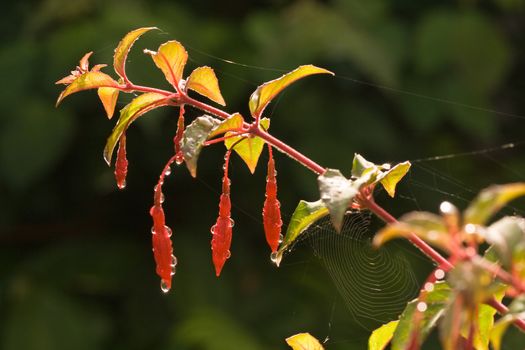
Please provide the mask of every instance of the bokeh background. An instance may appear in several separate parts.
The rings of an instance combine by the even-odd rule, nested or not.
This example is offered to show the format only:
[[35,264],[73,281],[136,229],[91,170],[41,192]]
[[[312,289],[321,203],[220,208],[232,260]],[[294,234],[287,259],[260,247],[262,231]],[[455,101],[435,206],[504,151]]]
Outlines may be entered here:
[[[129,75],[134,82],[167,88],[167,84],[141,49],[156,49],[161,42],[176,38],[187,47],[191,58],[187,70],[200,64],[215,67],[229,110],[247,114],[247,99],[256,86],[302,64],[312,63],[335,71],[337,78],[315,76],[292,86],[268,108],[272,132],[325,166],[340,168],[348,175],[354,151],[376,162],[414,160],[414,171],[399,189],[399,198],[391,201],[381,192],[378,200],[396,215],[415,209],[435,210],[442,199],[451,200],[461,208],[482,188],[490,184],[524,180],[525,70],[525,3],[521,0],[392,1],[382,0],[283,1],[155,1],[45,0],[8,2],[1,7],[0,69],[2,81],[0,124],[0,348],[5,350],[118,349],[286,349],[284,338],[305,330],[326,341],[327,349],[364,349],[374,321],[363,327],[348,310],[343,299],[307,243],[297,246],[278,270],[270,262],[260,216],[264,196],[265,154],[256,175],[252,177],[238,158],[232,160],[234,239],[231,257],[218,280],[211,265],[209,229],[217,214],[223,146],[206,149],[199,162],[199,179],[192,180],[185,169],[175,169],[165,185],[167,221],[174,231],[173,241],[179,264],[170,294],[161,293],[151,251],[149,208],[152,202],[152,190],[162,166],[171,154],[177,111],[166,109],[153,112],[137,121],[128,134],[129,178],[126,190],[117,191],[112,172],[102,160],[102,149],[115,121],[108,121],[94,91],[70,96],[58,109],[53,106],[62,87],[53,83],[74,68],[82,54],[93,50],[92,63],[111,63],[113,50],[124,33],[142,26],[158,26],[162,31],[147,34],[134,47],[128,63]],[[300,199],[317,200],[316,177],[283,155],[277,157],[279,188],[285,222]],[[512,330],[506,338],[506,349],[524,348],[525,338]],[[416,258],[412,265],[418,279],[432,266]],[[519,201],[509,212],[523,213]],[[124,95],[119,101],[120,108],[132,99]],[[429,341],[424,348],[436,348],[436,341]],[[431,157],[450,154],[440,161]],[[514,141],[514,148],[501,146]]]

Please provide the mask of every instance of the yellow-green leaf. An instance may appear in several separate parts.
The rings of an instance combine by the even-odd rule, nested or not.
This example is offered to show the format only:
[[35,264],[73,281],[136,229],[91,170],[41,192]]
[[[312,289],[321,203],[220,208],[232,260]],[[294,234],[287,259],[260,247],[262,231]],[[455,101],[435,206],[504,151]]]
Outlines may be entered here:
[[62,92],[59,96],[57,100],[56,105],[58,106],[63,99],[68,96],[79,91],[103,87],[117,87],[118,83],[112,78],[108,75],[104,73],[97,71],[91,71],[83,74],[79,76],[69,85]]
[[387,192],[391,197],[394,197],[397,184],[407,173],[411,167],[411,163],[409,161],[405,161],[405,162],[397,164],[393,168],[379,176],[379,180]]
[[208,139],[210,132],[220,124],[220,120],[207,115],[203,115],[192,121],[192,123],[185,128],[181,142],[181,147],[186,165],[192,177],[196,177],[197,173],[197,162],[205,141]]
[[[260,155],[262,152],[265,141],[259,137],[253,137],[236,136],[225,139],[225,146],[229,149],[233,147],[233,150],[241,157],[248,167],[251,173],[253,174],[256,168]],[[264,130],[268,130],[270,123],[270,119],[264,118],[259,122]],[[225,137],[231,134],[230,133],[226,133]]]
[[107,140],[103,153],[105,161],[110,165],[113,152],[116,145],[122,134],[136,118],[151,110],[161,106],[167,105],[167,100],[165,95],[157,93],[144,93],[133,100],[120,111],[120,116],[118,121]]
[[480,193],[464,212],[464,223],[484,225],[490,218],[494,214],[509,202],[521,196],[525,196],[525,183],[510,183],[512,184],[500,185],[494,185],[487,188],[480,192]]
[[179,41],[172,40],[160,45],[157,52],[146,50],[144,52],[151,55],[153,60],[156,65],[164,74],[167,80],[175,89],[179,90],[179,82],[182,78],[184,68],[186,64],[188,57],[187,51],[185,49]]
[[107,115],[108,119],[111,119],[114,113],[115,108],[119,93],[119,89],[115,88],[107,87],[102,87],[98,89],[98,95],[102,103]]
[[272,259],[278,267],[284,253],[309,226],[321,218],[329,214],[329,211],[321,199],[315,202],[309,202],[301,200],[297,206],[291,218],[283,241],[277,253]]
[[223,106],[227,105],[226,104],[222,95],[221,94],[217,78],[212,68],[205,66],[197,68],[192,72],[187,80],[186,87],[202,95]]
[[235,113],[228,118],[222,121],[220,125],[219,125],[209,134],[208,139],[210,139],[214,137],[224,133],[242,128],[244,121],[242,115],[238,113]]
[[344,216],[352,200],[358,192],[358,188],[342,175],[340,171],[336,169],[327,169],[323,174],[318,177],[318,182],[321,199],[328,209],[329,209],[332,223],[337,232],[341,231]]
[[114,70],[121,78],[126,79],[125,66],[128,54],[131,48],[135,42],[140,36],[149,31],[158,28],[154,27],[144,27],[132,31],[127,34],[119,43],[115,50],[114,57]]
[[310,65],[305,65],[299,67],[292,71],[274,80],[265,83],[259,86],[251,95],[249,101],[249,109],[254,117],[261,115],[265,108],[277,94],[294,82],[304,77],[315,74],[329,74],[333,75],[335,74],[325,69]]
[[400,218],[398,222],[388,225],[375,234],[373,241],[373,245],[378,247],[392,239],[400,237],[408,237],[413,234],[414,234],[427,242],[444,250],[449,251],[450,238],[445,224],[440,216],[426,212],[411,212]]
[[383,325],[372,332],[368,342],[368,350],[384,350],[391,340],[395,331],[399,321],[395,320]]
[[324,349],[320,342],[315,338],[308,333],[300,333],[286,339],[287,344],[294,350],[322,350]]

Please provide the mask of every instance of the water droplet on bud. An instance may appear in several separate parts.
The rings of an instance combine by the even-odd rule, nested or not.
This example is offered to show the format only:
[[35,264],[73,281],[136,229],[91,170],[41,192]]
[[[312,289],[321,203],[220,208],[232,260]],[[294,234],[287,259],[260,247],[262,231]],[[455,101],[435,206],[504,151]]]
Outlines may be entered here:
[[117,186],[119,190],[121,190],[125,189],[126,185],[126,180],[124,180],[122,181],[117,183]]
[[171,266],[174,267],[178,264],[178,261],[176,257],[172,254],[171,257]]
[[278,243],[281,244],[282,243],[284,238],[283,234],[280,234],[279,237]]
[[161,280],[160,287],[163,293],[165,293],[169,292],[170,288],[169,284],[165,280]]
[[216,227],[216,226],[217,225],[213,225],[210,230],[211,233],[214,234],[216,233],[214,232]]
[[270,256],[270,258],[272,262],[273,263],[277,265],[279,264],[279,256],[278,252],[272,252]]
[[171,237],[172,235],[172,230],[166,225],[164,225],[164,228],[168,237]]
[[169,167],[167,167],[164,173],[165,176],[169,176],[171,173],[171,168]]
[[231,257],[231,253],[230,250],[227,250],[226,253],[226,259],[229,259]]

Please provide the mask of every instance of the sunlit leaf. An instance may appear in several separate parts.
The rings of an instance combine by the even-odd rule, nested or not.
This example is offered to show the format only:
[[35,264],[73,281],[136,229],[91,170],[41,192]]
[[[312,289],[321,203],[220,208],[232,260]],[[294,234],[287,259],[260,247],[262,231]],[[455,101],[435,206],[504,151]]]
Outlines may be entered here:
[[394,166],[393,168],[379,176],[379,180],[387,192],[391,197],[394,197],[397,184],[408,172],[411,166],[411,162],[405,161],[407,162],[400,163]]
[[122,134],[136,118],[151,110],[161,106],[167,105],[166,95],[157,93],[146,93],[137,97],[133,100],[120,111],[120,116],[118,121],[107,140],[103,153],[105,161],[110,165],[113,152],[116,145]]
[[418,326],[413,321],[414,315],[418,309],[417,307],[420,302],[417,298],[407,304],[407,306],[401,315],[392,340],[392,350],[405,350],[411,339],[413,332],[417,331],[419,335],[418,340],[421,345],[436,325],[437,322],[443,314],[451,294],[451,290],[449,286],[446,282],[438,282],[433,284],[433,289],[427,293],[424,301],[426,309],[422,314],[422,318]]
[[501,341],[505,333],[508,328],[515,320],[520,318],[525,320],[525,295],[521,294],[523,295],[516,297],[509,306],[509,312],[504,316],[497,321],[490,332],[490,342],[494,349],[495,350],[501,350]]
[[[488,305],[480,304],[478,310],[477,327],[476,332],[474,338],[474,348],[477,350],[489,350],[489,339],[491,334],[494,327],[494,317],[497,311],[497,310],[492,307]],[[503,289],[493,295],[495,300],[501,301],[504,295],[504,289]],[[467,332],[465,332],[464,336],[467,337]]]
[[329,214],[329,211],[321,199],[315,202],[309,202],[301,200],[293,213],[288,226],[286,234],[274,260],[277,266],[279,266],[283,254],[304,231],[312,224],[321,218]]
[[[233,136],[235,137],[230,137],[225,140],[225,146],[229,149],[233,147],[234,151],[241,157],[248,167],[251,173],[253,174],[256,168],[260,155],[262,152],[265,141],[259,137],[255,137]],[[260,120],[261,127],[265,130],[269,129],[270,119],[264,118]],[[231,135],[230,133],[226,133],[225,137]]]
[[411,212],[400,218],[398,222],[386,226],[376,234],[373,240],[373,245],[377,247],[394,238],[407,237],[414,234],[429,243],[448,251],[450,242],[450,238],[445,224],[440,216],[426,212]]
[[115,71],[121,78],[126,79],[125,66],[128,54],[131,48],[135,42],[140,36],[149,31],[158,28],[154,27],[144,27],[132,31],[127,34],[119,43],[115,50],[114,57],[114,67]]
[[498,259],[505,268],[510,268],[517,252],[519,252],[525,249],[525,219],[518,217],[505,217],[490,225],[487,229],[483,231],[486,241],[491,244]]
[[321,199],[330,212],[331,220],[337,232],[341,231],[344,216],[352,200],[358,192],[358,191],[349,180],[344,177],[339,170],[333,169],[327,169],[323,174],[318,177],[318,182]]
[[192,72],[187,80],[186,87],[202,95],[223,106],[227,105],[226,104],[222,95],[221,94],[217,78],[212,68],[205,66],[197,68]]
[[184,68],[186,64],[188,57],[187,51],[185,49],[178,41],[172,40],[160,45],[157,52],[146,50],[144,52],[151,55],[153,60],[156,65],[164,74],[167,80],[175,89],[179,90],[179,82],[182,78]]
[[329,74],[333,75],[335,74],[325,69],[310,65],[305,65],[299,67],[292,71],[274,80],[265,83],[259,86],[251,95],[249,101],[249,106],[252,116],[260,116],[266,107],[276,95],[280,93],[281,91],[294,82],[304,77],[315,74]]
[[482,225],[486,223],[490,218],[494,214],[509,202],[521,196],[525,196],[525,183],[511,183],[513,184],[499,185],[494,185],[482,190],[479,194],[464,212],[464,223],[478,224]]
[[111,119],[114,113],[115,108],[119,93],[119,89],[115,88],[107,87],[102,87],[98,89],[98,95],[103,105],[107,115],[108,119]]
[[97,71],[91,71],[83,74],[79,76],[69,85],[62,92],[59,96],[57,100],[56,105],[58,106],[63,99],[68,96],[79,91],[103,87],[118,87],[118,83],[112,78],[108,75],[104,73]]
[[384,350],[391,340],[395,331],[399,321],[392,321],[386,324],[385,324],[373,331],[369,339],[368,344],[368,350]]
[[237,113],[235,113],[228,118],[222,121],[209,135],[209,139],[213,138],[214,137],[225,133],[229,131],[240,129],[243,126],[244,120],[241,114]]
[[365,172],[378,170],[376,165],[373,163],[367,160],[362,156],[358,153],[354,154],[354,158],[352,164],[352,170],[351,172],[353,177],[359,178],[365,174]]
[[192,177],[196,177],[197,173],[197,162],[204,143],[208,138],[211,131],[220,124],[221,121],[208,115],[203,115],[193,120],[192,123],[187,126],[184,132],[181,142],[181,147],[186,165]]
[[312,336],[308,333],[300,333],[286,339],[287,344],[294,350],[323,350],[323,347],[317,339]]

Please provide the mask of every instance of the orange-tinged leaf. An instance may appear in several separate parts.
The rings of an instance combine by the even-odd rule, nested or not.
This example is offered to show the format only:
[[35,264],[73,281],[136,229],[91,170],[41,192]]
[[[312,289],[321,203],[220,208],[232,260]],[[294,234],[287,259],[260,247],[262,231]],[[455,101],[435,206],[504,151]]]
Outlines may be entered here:
[[96,88],[105,87],[118,87],[118,83],[112,78],[108,75],[104,73],[97,71],[90,71],[92,72],[87,72],[79,76],[69,85],[62,92],[59,96],[56,105],[58,106],[63,99],[68,96],[79,91]]
[[108,119],[111,119],[114,113],[115,108],[119,93],[119,89],[115,88],[107,87],[102,87],[98,89],[98,95],[102,103],[107,115]]
[[88,71],[89,67],[89,59],[93,52],[91,52],[93,51],[89,52],[84,55],[79,62],[79,66],[80,70],[84,72]]
[[202,95],[223,106],[227,105],[226,104],[220,91],[219,87],[218,80],[212,68],[206,66],[202,66],[195,69],[190,75],[187,81],[186,87]]
[[323,350],[324,348],[318,340],[308,333],[300,333],[286,339],[287,344],[294,350]]
[[208,135],[208,139],[210,139],[214,137],[224,133],[242,128],[244,121],[242,115],[238,113],[235,113],[232,115],[227,119],[226,119],[219,125]]
[[111,165],[112,154],[117,143],[123,133],[135,119],[147,112],[161,106],[167,105],[167,100],[165,95],[157,93],[144,93],[133,100],[120,111],[120,116],[118,121],[107,140],[105,148],[103,153],[105,161],[110,165]]
[[[248,167],[251,173],[253,174],[257,165],[261,152],[262,152],[265,141],[258,137],[251,137],[236,136],[225,139],[225,146],[229,149],[233,147],[234,151],[241,157]],[[270,123],[270,119],[264,118],[260,122],[261,126],[266,130],[268,129]],[[226,137],[231,133],[226,133]]]
[[186,64],[188,57],[187,52],[180,42],[172,40],[160,45],[157,52],[146,50],[144,52],[151,55],[153,60],[156,65],[164,74],[167,80],[174,88],[178,89],[178,83],[182,78],[183,70]]
[[131,48],[135,42],[140,36],[149,31],[158,28],[154,27],[144,27],[132,31],[125,35],[125,36],[119,43],[115,50],[114,57],[114,67],[115,71],[121,78],[126,79],[125,66],[128,54]]
[[292,71],[274,80],[265,83],[259,86],[252,94],[249,101],[249,107],[253,117],[260,116],[265,108],[277,94],[294,82],[304,77],[315,74],[329,74],[333,75],[335,74],[325,69],[310,65],[305,65],[299,67]]

